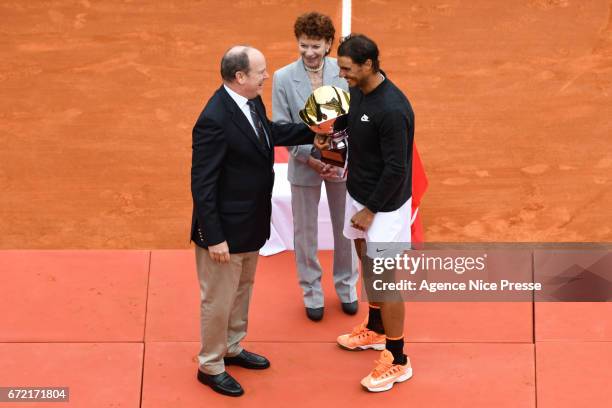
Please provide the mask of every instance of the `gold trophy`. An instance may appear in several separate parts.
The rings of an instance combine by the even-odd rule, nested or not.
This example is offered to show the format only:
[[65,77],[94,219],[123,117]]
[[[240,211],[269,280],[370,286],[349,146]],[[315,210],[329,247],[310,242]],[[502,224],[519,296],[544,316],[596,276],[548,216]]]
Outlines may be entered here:
[[329,149],[321,151],[321,162],[342,168],[346,168],[346,163],[348,144],[347,124],[350,97],[349,93],[338,87],[326,85],[315,89],[307,100],[304,109],[299,111],[299,115],[303,122],[307,124],[313,132],[317,133],[317,137],[328,139],[329,143]]

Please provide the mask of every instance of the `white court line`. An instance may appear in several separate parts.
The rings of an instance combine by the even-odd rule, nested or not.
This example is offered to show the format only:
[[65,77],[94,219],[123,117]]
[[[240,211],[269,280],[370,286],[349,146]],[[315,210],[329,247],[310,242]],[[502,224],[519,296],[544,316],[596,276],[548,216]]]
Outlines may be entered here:
[[351,32],[352,5],[352,0],[342,0],[342,37],[348,36]]

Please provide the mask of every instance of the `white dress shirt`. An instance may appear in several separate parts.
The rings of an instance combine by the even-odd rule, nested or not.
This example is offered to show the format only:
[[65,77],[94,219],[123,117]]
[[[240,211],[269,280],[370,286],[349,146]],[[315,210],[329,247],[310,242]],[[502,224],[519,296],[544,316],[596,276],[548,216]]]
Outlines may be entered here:
[[[257,131],[250,112],[250,108],[248,104],[247,105],[248,100],[247,98],[237,93],[224,84],[224,88],[236,103],[245,116],[252,127],[257,136]],[[270,145],[268,136],[264,126],[264,134],[269,148]]]

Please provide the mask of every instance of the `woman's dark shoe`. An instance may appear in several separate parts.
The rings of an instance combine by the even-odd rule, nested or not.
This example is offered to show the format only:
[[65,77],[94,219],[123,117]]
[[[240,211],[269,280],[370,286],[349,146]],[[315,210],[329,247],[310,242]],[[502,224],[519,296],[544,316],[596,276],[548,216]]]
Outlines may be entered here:
[[353,301],[355,302],[345,303],[341,303],[342,309],[345,314],[350,315],[355,315],[358,311],[358,301]]
[[324,307],[316,308],[310,308],[306,307],[306,314],[309,319],[313,321],[320,321],[323,317],[324,311]]

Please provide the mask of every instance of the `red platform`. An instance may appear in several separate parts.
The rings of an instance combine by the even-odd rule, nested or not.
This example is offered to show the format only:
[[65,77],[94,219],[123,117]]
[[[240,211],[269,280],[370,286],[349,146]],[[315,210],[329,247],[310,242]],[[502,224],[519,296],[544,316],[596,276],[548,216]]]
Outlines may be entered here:
[[[233,367],[229,369],[246,388],[245,396],[236,400],[220,396],[196,382],[198,342],[198,287],[192,250],[158,251],[0,251],[1,286],[0,379],[1,386],[69,386],[71,391],[70,401],[62,407],[143,407],[152,408],[216,406],[327,406],[331,404],[407,404],[422,407],[536,407],[583,406],[609,406],[605,385],[612,377],[600,363],[611,358],[609,304],[479,303],[408,303],[406,323],[407,350],[415,370],[414,378],[389,392],[375,395],[362,391],[358,380],[367,373],[378,354],[374,352],[348,353],[334,345],[335,337],[359,322],[365,314],[364,303],[358,316],[348,317],[341,313],[328,272],[323,279],[326,296],[325,320],[315,324],[305,318],[292,252],[260,259],[253,298],[247,347],[270,357],[273,366],[268,370],[255,372]],[[331,270],[331,252],[320,253],[324,270]],[[19,404],[19,407],[59,406],[58,404]]]

